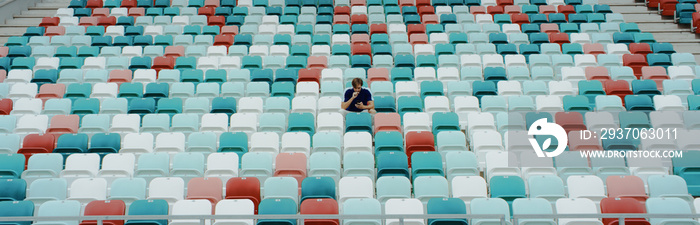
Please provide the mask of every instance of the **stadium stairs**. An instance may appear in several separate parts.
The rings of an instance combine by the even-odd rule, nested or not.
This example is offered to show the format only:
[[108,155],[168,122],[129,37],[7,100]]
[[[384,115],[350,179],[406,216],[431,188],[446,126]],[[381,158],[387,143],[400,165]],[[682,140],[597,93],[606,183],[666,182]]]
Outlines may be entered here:
[[637,23],[640,29],[644,32],[648,32],[653,34],[657,42],[665,42],[672,43],[675,49],[681,50],[678,52],[687,52],[691,53],[696,57],[696,61],[700,63],[700,35],[690,32],[690,26],[686,25],[678,25],[673,22],[673,17],[668,17],[659,15],[658,10],[646,7],[644,1],[628,0],[600,0],[599,4],[609,4],[613,12],[623,14],[625,21],[629,23]]
[[[600,4],[608,4],[614,12],[623,14],[625,21],[630,22],[637,23],[642,31],[652,33],[658,42],[665,42],[672,43],[679,52],[688,52],[696,56],[696,60],[700,65],[700,34],[691,33],[689,27],[675,24],[672,17],[661,17],[656,9],[646,8],[644,1],[626,0],[599,0]],[[53,16],[58,8],[64,8],[68,6],[70,0],[40,0],[33,5],[18,11],[21,13],[14,13],[11,17],[8,15],[4,22],[0,26],[0,44],[6,43],[8,38],[12,36],[21,36],[25,32],[27,27],[36,26],[40,23],[43,17],[49,17]],[[13,0],[16,1],[32,1],[30,0]],[[0,3],[0,8],[5,6]]]
[[[28,7],[21,7],[22,9],[14,11],[15,12],[10,18],[9,14],[6,19],[0,24],[0,43],[5,44],[10,36],[22,36],[28,27],[32,26],[36,26],[41,22],[43,17],[52,17],[55,15],[57,8],[66,8],[69,4],[70,0],[38,0],[35,4]],[[32,2],[32,0],[11,0],[9,1],[28,2]],[[0,3],[0,9],[5,6]],[[0,15],[0,19],[2,19],[3,15]]]

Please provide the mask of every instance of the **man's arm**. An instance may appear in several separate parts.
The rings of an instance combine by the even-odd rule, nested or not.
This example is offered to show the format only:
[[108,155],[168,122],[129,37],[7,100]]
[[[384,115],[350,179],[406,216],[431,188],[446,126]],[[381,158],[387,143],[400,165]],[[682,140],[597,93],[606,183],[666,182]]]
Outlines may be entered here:
[[365,105],[364,109],[369,110],[374,109],[374,105],[373,101],[368,101],[366,107]]
[[359,92],[353,92],[352,96],[345,102],[341,103],[341,108],[343,109],[347,109],[355,98],[357,97],[358,93]]

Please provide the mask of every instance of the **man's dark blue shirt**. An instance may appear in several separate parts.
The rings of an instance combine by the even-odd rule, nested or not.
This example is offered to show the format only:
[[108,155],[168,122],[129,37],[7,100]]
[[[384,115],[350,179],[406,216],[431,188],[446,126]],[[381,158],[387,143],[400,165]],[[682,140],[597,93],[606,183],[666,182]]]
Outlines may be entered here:
[[[363,87],[356,98],[354,99],[346,110],[354,112],[360,112],[364,110],[363,109],[359,109],[354,105],[360,102],[361,102],[365,105],[367,105],[369,101],[373,101],[371,92],[367,89]],[[352,96],[354,92],[354,88],[347,88],[344,95],[344,101],[342,102],[347,102]]]

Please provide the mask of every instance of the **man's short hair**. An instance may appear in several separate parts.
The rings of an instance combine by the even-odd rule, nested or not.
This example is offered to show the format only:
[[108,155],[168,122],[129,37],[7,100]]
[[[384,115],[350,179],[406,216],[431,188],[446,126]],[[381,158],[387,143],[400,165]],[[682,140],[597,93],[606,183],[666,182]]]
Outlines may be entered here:
[[363,84],[363,80],[360,78],[354,78],[351,83],[354,89],[356,87],[361,87]]

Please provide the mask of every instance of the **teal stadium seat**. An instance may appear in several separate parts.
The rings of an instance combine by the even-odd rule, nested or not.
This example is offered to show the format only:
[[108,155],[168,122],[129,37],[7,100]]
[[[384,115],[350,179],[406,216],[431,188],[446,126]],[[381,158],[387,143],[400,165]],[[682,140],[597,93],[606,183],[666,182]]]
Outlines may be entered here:
[[[0,156],[0,161],[2,161],[1,166],[2,164],[2,169],[0,169],[0,173],[2,178],[14,179],[19,178],[24,170],[24,163],[25,159],[24,159],[23,155],[17,154],[4,154]],[[11,143],[9,136],[4,136],[8,142],[8,144]],[[18,145],[19,140],[17,140]]]
[[[30,217],[34,215],[34,211],[35,207],[33,202],[29,201],[0,201],[0,208],[4,209],[0,212],[0,216],[5,217]],[[32,221],[15,221],[11,222],[5,222],[11,224],[26,225],[30,225]]]

